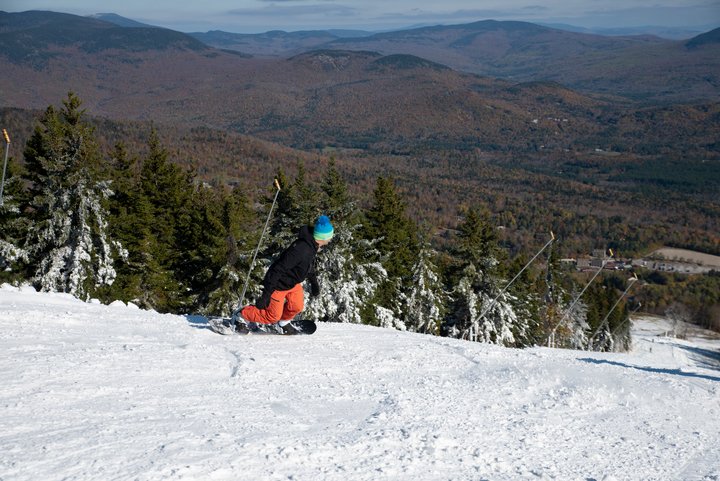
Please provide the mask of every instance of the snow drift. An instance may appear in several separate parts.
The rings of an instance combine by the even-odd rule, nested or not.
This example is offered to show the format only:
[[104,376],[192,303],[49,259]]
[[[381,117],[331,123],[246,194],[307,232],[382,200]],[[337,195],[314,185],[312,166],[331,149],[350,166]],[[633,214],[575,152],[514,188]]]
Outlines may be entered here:
[[635,339],[635,350],[628,354],[605,354],[541,348],[518,350],[359,325],[321,324],[316,335],[295,337],[262,336],[222,337],[207,330],[203,318],[159,314],[116,303],[109,306],[82,302],[63,294],[38,293],[5,285],[0,290],[0,481],[41,480],[397,480],[716,480],[720,479],[720,373],[714,346],[657,337],[648,331]]

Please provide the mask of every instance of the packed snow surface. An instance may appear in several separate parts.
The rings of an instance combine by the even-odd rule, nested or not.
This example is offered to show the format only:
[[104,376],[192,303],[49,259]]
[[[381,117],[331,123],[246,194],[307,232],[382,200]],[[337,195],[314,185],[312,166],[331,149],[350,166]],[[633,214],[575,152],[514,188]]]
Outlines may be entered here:
[[321,324],[315,336],[220,336],[208,330],[202,318],[157,314],[118,302],[110,306],[82,302],[67,295],[42,293],[4,285],[0,289],[0,481],[101,480],[546,480],[720,480],[720,375],[716,341],[694,342],[656,336],[652,323],[641,324],[631,354],[606,354],[542,348],[519,350],[357,325]]

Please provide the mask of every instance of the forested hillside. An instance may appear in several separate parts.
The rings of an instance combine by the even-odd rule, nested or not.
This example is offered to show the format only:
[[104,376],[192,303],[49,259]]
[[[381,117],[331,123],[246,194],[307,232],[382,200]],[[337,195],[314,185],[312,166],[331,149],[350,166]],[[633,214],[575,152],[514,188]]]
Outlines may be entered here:
[[[118,141],[137,154],[147,153],[147,136],[153,125],[173,161],[185,168],[195,168],[197,178],[215,187],[239,185],[255,201],[281,165],[292,172],[300,161],[304,162],[309,180],[318,181],[327,162],[332,158],[348,184],[348,188],[363,207],[368,207],[376,176],[380,173],[395,179],[397,187],[408,202],[408,213],[417,223],[429,226],[434,244],[443,243],[449,232],[456,228],[458,210],[473,205],[486,205],[495,223],[504,227],[503,242],[515,253],[531,248],[536,235],[551,229],[563,238],[562,254],[566,257],[588,252],[604,243],[623,256],[638,256],[664,243],[716,254],[720,252],[717,235],[720,212],[716,200],[720,183],[718,161],[692,159],[660,162],[639,156],[623,157],[607,152],[593,152],[579,158],[571,154],[559,156],[542,152],[524,155],[470,151],[454,152],[428,149],[373,155],[353,149],[326,149],[318,154],[300,151],[239,134],[206,128],[182,128],[170,125],[88,118],[96,128],[99,143],[109,152]],[[0,119],[14,137],[13,152],[19,154],[41,112],[0,108]]]

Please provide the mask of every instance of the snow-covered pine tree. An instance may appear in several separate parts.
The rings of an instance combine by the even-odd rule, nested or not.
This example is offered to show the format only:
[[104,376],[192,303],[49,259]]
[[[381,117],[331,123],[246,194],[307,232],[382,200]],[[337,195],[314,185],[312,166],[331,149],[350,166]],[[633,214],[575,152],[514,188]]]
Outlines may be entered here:
[[569,334],[564,340],[565,347],[572,349],[583,349],[587,346],[590,328],[587,322],[588,312],[588,306],[582,299],[575,304],[572,310],[568,312],[565,323]]
[[70,92],[59,113],[51,106],[45,112],[26,145],[25,158],[31,192],[30,208],[33,213],[27,237],[26,245],[34,271],[34,285],[41,290],[66,292],[85,299],[94,294],[100,286],[112,284],[115,279],[114,256],[123,248],[109,237],[108,214],[105,201],[112,194],[108,180],[98,180],[100,154],[94,136],[93,128],[83,120],[80,98]]
[[517,315],[512,306],[512,298],[506,293],[495,299],[498,290],[497,286],[487,287],[486,283],[480,281],[486,276],[473,264],[468,264],[465,268],[462,276],[452,292],[450,307],[444,328],[447,335],[475,341],[508,346],[514,346],[516,341],[513,331],[519,322]]
[[455,288],[451,294],[452,300],[444,328],[447,334],[456,337],[503,345],[512,345],[516,342],[513,332],[517,330],[518,318],[512,306],[510,296],[506,293],[498,297],[501,289],[494,275],[500,253],[495,230],[490,222],[488,214],[477,209],[466,210],[464,222],[459,225],[454,252],[456,260]]
[[555,293],[553,303],[547,305],[545,312],[548,317],[548,335],[547,339],[549,347],[583,349],[587,345],[590,329],[587,322],[588,312],[588,305],[580,298],[573,304],[580,292],[574,285],[567,295],[563,295],[560,291]]
[[438,268],[432,260],[438,255],[431,247],[428,242],[424,242],[412,270],[409,287],[405,295],[403,315],[405,325],[412,331],[437,335],[439,334],[447,300]]
[[513,307],[517,320],[512,327],[512,331],[515,342],[514,347],[523,347],[535,345],[534,333],[542,326],[540,322],[542,303],[542,296],[545,286],[543,279],[544,272],[540,272],[530,266],[523,271],[529,260],[521,255],[513,259],[506,271],[505,277],[513,278],[517,273],[521,273],[507,290],[507,299]]
[[357,253],[372,249],[371,243],[356,236],[361,225],[351,225],[340,220],[334,222],[335,234],[331,243],[318,254],[316,268],[321,289],[319,296],[309,299],[305,313],[310,318],[324,321],[354,323],[364,323],[363,316],[381,283],[387,278],[387,273],[380,263],[365,260]]
[[347,187],[336,167],[332,160],[321,183],[323,212],[329,215],[336,231],[332,242],[318,254],[316,267],[321,290],[319,297],[309,299],[306,312],[310,318],[336,322],[363,323],[363,313],[369,309],[369,302],[374,296],[381,282],[387,278],[387,273],[380,263],[371,259],[375,256],[370,254],[374,249],[373,242],[363,239],[359,234],[362,228],[357,210],[347,194]]
[[22,276],[22,265],[28,261],[27,251],[23,247],[24,243],[23,238],[27,230],[26,218],[21,215],[20,206],[23,191],[21,177],[16,172],[15,164],[12,157],[9,156],[3,193],[3,202],[0,206],[0,282],[9,281],[18,281]]
[[[366,251],[367,258],[366,262],[379,262],[387,272],[387,277],[379,286],[371,303],[376,306],[381,306],[392,311],[396,319],[402,319],[403,298],[411,275],[411,270],[419,250],[417,225],[406,213],[406,205],[398,193],[393,180],[385,177],[378,177],[376,187],[373,193],[374,202],[366,212],[363,227],[363,237],[372,244],[374,249]],[[381,322],[376,316],[378,310],[366,310],[365,321],[376,326]]]
[[378,305],[374,307],[374,316],[377,321],[379,327],[390,329],[395,329],[403,331],[407,330],[407,327],[403,321],[396,314],[393,310]]

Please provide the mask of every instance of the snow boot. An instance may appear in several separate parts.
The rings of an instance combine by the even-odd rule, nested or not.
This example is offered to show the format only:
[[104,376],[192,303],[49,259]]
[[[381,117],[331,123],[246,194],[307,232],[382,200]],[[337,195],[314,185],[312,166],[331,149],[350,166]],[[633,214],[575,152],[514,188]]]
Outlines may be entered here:
[[261,330],[257,323],[250,321],[243,317],[239,311],[235,317],[235,331],[240,334],[256,333]]
[[234,323],[235,332],[239,334],[247,334],[250,332],[250,328],[246,322],[242,317],[238,316]]
[[293,325],[291,321],[284,321],[286,322],[280,321],[282,322],[278,323],[278,327],[282,334],[287,335],[291,335],[298,334],[300,331]]

